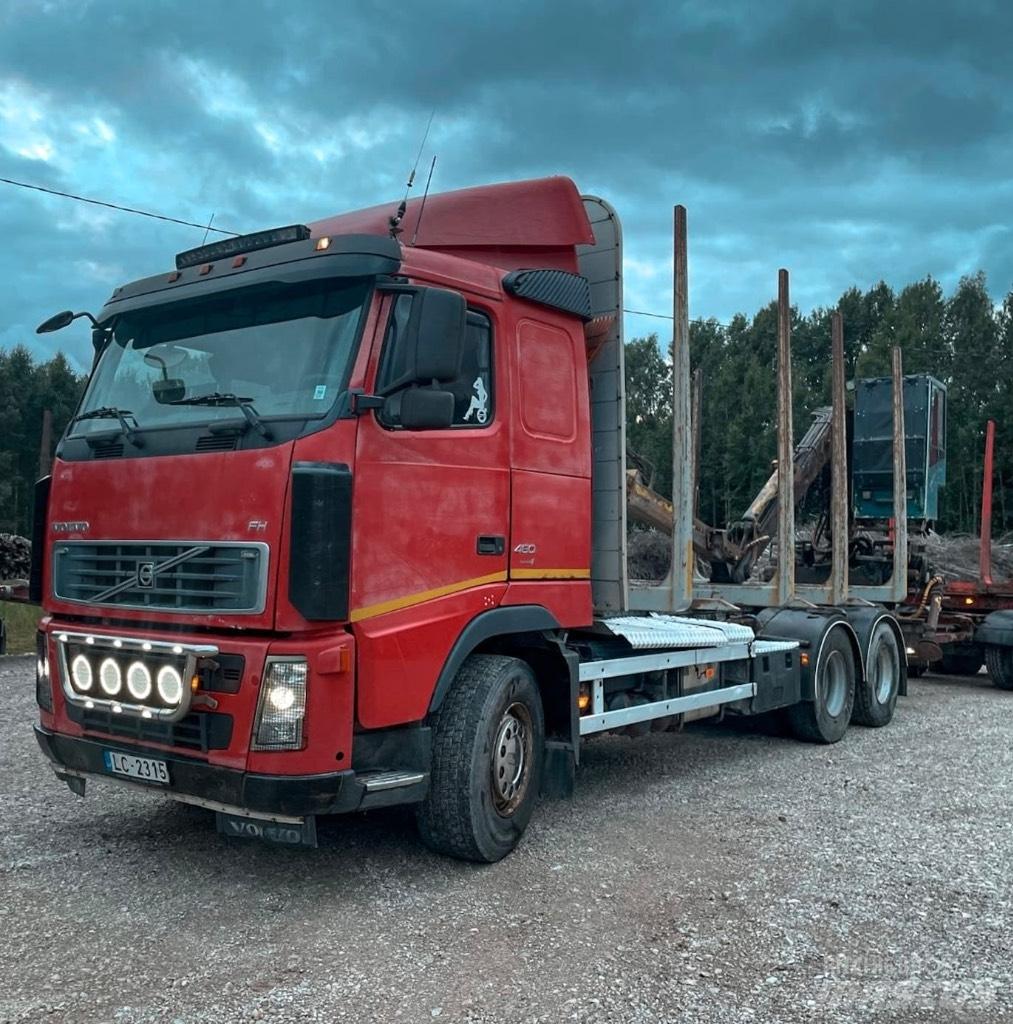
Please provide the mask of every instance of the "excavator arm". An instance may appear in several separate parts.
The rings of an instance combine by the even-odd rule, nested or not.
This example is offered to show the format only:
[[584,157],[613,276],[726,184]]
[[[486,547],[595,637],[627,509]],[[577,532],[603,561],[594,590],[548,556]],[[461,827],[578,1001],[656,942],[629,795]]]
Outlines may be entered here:
[[[712,578],[725,578],[734,582],[743,582],[768,544],[775,529],[779,513],[778,490],[778,472],[776,468],[740,519],[724,530],[714,528],[694,517],[693,542],[696,555],[712,565]],[[809,429],[794,451],[795,494],[796,504],[800,503],[830,461],[831,447],[831,416],[829,407],[815,410]],[[627,508],[630,519],[670,534],[673,520],[673,504],[652,490],[644,477],[642,461],[632,456],[633,467],[627,470]]]

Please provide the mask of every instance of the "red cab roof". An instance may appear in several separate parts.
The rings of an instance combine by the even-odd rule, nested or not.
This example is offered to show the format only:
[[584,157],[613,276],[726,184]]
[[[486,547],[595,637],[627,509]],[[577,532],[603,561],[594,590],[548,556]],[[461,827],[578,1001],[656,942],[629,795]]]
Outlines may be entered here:
[[[576,245],[594,243],[594,236],[579,193],[571,178],[560,176],[474,187],[427,197],[421,223],[422,196],[409,201],[398,238],[405,244],[430,249],[507,269],[539,266],[576,271]],[[389,231],[389,220],[399,206],[396,200],[378,206],[342,214],[311,224],[313,236],[362,233],[383,235]]]

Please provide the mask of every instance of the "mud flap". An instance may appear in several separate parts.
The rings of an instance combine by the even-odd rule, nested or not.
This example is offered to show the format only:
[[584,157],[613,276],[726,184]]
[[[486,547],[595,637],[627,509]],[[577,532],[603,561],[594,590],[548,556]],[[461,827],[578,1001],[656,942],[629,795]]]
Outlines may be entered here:
[[217,832],[229,838],[256,839],[277,845],[317,848],[315,816],[309,815],[300,820],[292,821],[277,821],[228,813],[219,811],[216,815]]

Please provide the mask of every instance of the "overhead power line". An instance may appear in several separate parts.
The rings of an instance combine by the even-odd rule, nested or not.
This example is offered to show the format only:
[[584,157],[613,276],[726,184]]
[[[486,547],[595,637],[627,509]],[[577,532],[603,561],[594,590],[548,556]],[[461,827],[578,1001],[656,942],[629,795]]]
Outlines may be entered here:
[[[669,314],[660,314],[652,312],[642,311],[629,309],[624,307],[622,312],[630,314],[674,321],[674,317]],[[690,322],[699,324],[714,323],[723,327],[730,327],[731,325],[709,318],[691,318]]]
[[[0,183],[35,191],[72,200],[175,224],[204,230],[206,239],[208,231],[237,237],[239,233],[211,226],[211,221],[207,224],[188,221],[152,212],[86,197],[41,186],[0,177]],[[622,312],[626,313],[671,321],[675,318],[671,315],[623,308]],[[701,318],[695,318],[690,322],[703,323],[710,322]],[[730,326],[716,321],[721,326]],[[213,222],[214,213],[211,218]]]
[[89,204],[162,221],[233,236],[239,233],[143,210],[81,196],[37,185],[0,177],[0,183],[40,192]]

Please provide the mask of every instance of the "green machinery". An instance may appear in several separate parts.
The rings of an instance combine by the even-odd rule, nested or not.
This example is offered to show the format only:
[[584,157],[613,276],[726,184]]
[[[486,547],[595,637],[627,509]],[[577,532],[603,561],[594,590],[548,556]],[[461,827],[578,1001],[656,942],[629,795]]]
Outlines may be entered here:
[[[928,374],[905,375],[903,383],[907,477],[907,512],[909,520],[935,521],[938,517],[940,491],[946,479],[946,386]],[[853,501],[856,519],[890,519],[893,515],[893,488],[892,475],[893,455],[891,379],[885,377],[857,380],[855,390],[852,462]]]

